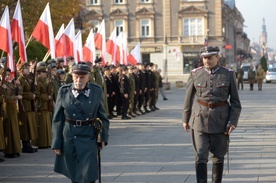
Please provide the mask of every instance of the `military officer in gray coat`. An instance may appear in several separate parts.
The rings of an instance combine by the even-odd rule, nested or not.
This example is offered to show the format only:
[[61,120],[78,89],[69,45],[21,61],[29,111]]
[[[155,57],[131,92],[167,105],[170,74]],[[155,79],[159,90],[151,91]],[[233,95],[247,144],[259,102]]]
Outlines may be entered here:
[[[108,142],[108,137],[109,123],[104,106],[104,98],[102,88],[97,85],[88,82],[91,70],[85,63],[81,62],[72,67],[73,83],[62,86],[59,90],[53,117],[52,128],[53,137],[52,140],[52,148],[56,154],[54,169],[55,172],[60,173],[71,179],[72,182],[85,183],[94,183],[98,178],[98,163],[97,156],[98,148],[103,148]],[[101,133],[102,143],[97,142],[97,137],[95,123],[99,121],[95,118],[99,118],[102,122],[103,126]]]
[[[219,57],[219,47],[208,46],[201,49],[201,55],[203,59],[204,66],[195,69],[191,71],[189,78],[187,82],[182,121],[185,132],[188,132],[191,126],[191,137],[195,152],[195,159],[196,177],[198,183],[207,183],[207,165],[209,153],[210,152],[213,164],[212,171],[212,183],[220,183],[222,180],[224,157],[228,150],[229,135],[237,126],[241,110],[241,104],[239,98],[236,82],[235,74],[233,71],[218,65]],[[193,107],[194,98],[197,99]]]

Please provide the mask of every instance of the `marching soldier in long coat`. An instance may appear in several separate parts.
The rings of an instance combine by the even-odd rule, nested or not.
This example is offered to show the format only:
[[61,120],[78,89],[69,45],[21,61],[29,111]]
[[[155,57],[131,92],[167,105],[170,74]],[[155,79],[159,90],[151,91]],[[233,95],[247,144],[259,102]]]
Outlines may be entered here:
[[144,114],[146,113],[141,110],[143,109],[141,109],[144,103],[145,99],[145,93],[147,89],[146,90],[145,75],[145,67],[143,63],[139,63],[137,64],[139,69],[137,74],[138,74],[140,80],[139,84],[140,82],[140,90],[139,94],[137,107],[138,111],[142,114]]
[[[235,72],[226,68],[222,67],[218,65],[219,57],[219,48],[217,47],[210,46],[202,48],[201,53],[203,60],[204,66],[192,70],[188,79],[183,112],[183,126],[185,131],[188,131],[191,125],[191,137],[195,152],[195,161],[197,182],[207,182],[207,164],[210,151],[213,164],[212,171],[212,182],[217,183],[221,183],[222,179],[224,162],[224,157],[228,150],[229,136],[232,131],[236,128],[241,110],[241,104],[240,102],[237,88]],[[193,101],[196,96],[197,100],[193,108]]]
[[[62,86],[59,91],[54,114],[53,118],[52,129],[53,134],[52,147],[56,154],[54,171],[62,174],[69,178],[72,182],[85,183],[94,183],[98,178],[98,166],[97,153],[99,146],[102,148],[108,143],[108,137],[109,123],[104,106],[104,98],[102,88],[95,84],[89,82],[89,78],[90,68],[85,63],[81,62],[73,67],[73,83]],[[103,128],[99,133],[101,136],[101,142],[97,142],[98,138],[97,131],[97,125],[101,124],[97,118],[101,120]]]
[[20,130],[20,134],[22,142],[23,148],[22,147],[22,152],[27,153],[32,153],[37,152],[37,149],[32,148],[31,144],[30,142],[35,140],[38,138],[37,125],[35,110],[35,100],[34,100],[36,96],[31,90],[32,85],[34,81],[31,79],[29,74],[30,72],[30,67],[29,63],[25,62],[18,65],[18,69],[20,73],[19,79],[22,90],[22,94],[23,98],[22,99],[22,103],[24,107],[24,112],[21,107],[20,109],[19,107],[18,119],[19,117]]
[[[4,151],[5,157],[10,158],[14,158],[20,156],[21,148],[20,136],[18,119],[17,112],[17,104],[18,100],[22,99],[22,95],[16,94],[16,89],[21,90],[19,81],[17,80],[13,82],[10,81],[10,76],[11,70],[8,68],[6,68],[5,86],[1,86],[4,87],[4,94],[5,98],[4,107],[4,129],[5,147]],[[4,72],[4,69],[2,69],[2,72]]]
[[38,129],[38,138],[37,143],[36,145],[40,148],[49,148],[51,144],[51,126],[50,113],[48,107],[48,102],[53,98],[49,95],[48,90],[48,85],[46,81],[47,75],[45,62],[39,62],[37,65],[37,92],[36,96],[37,102],[37,109]]

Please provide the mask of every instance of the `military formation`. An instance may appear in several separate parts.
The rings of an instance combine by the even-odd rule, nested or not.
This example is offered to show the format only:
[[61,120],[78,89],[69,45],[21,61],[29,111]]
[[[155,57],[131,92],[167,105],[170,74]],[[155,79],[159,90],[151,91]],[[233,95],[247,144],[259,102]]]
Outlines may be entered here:
[[[16,158],[20,156],[20,153],[36,153],[39,149],[51,147],[51,132],[52,122],[51,122],[59,88],[66,84],[72,83],[72,68],[75,64],[74,58],[70,56],[64,60],[63,58],[51,59],[45,62],[38,62],[34,60],[27,62],[17,64],[15,74],[10,70],[3,59],[0,72],[1,76],[1,84],[2,88],[0,98],[1,113],[0,122],[0,149],[4,154],[4,158]],[[104,104],[108,119],[112,119],[118,117],[125,120],[154,111],[159,109],[156,105],[158,97],[158,87],[162,81],[161,73],[157,71],[157,65],[150,63],[144,64],[140,62],[137,66],[127,65],[109,65],[103,66],[102,58],[98,57],[93,63],[85,62],[91,69],[90,82],[99,85],[102,89],[104,93]],[[0,162],[5,161],[0,158]]]

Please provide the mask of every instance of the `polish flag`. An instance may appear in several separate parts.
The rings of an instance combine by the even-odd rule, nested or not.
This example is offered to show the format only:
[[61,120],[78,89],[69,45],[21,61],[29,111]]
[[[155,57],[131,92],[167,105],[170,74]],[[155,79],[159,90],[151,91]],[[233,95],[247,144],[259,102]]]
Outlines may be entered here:
[[19,44],[19,55],[22,63],[27,61],[27,56],[25,46],[24,29],[23,25],[21,9],[20,0],[18,0],[17,4],[12,21],[11,25],[11,29],[12,39],[13,40]]
[[77,53],[75,45],[75,29],[73,17],[67,26],[64,31],[64,34],[61,36],[64,38],[62,38],[64,42],[63,42],[65,46],[65,51],[64,53],[66,57],[71,56],[73,56],[75,59],[76,64],[77,62]]
[[2,16],[0,24],[0,49],[7,53],[7,58],[8,66],[11,70],[13,73],[15,69],[13,59],[13,54],[12,39],[10,25],[9,9],[7,5]]
[[93,29],[91,29],[89,34],[87,38],[84,46],[83,47],[83,61],[88,62],[86,61],[92,62],[92,66],[96,58],[96,52],[95,47],[94,36]]
[[96,34],[95,35],[95,47],[100,50],[102,51],[101,55],[103,63],[103,65],[105,65],[106,59],[106,40],[105,27],[105,23],[104,19],[103,19]]
[[82,42],[82,35],[80,30],[75,37],[76,42],[74,43],[76,43],[77,57],[78,61],[77,62],[83,61],[83,57]]
[[56,57],[66,57],[64,56],[65,44],[64,46],[62,36],[64,32],[64,24],[62,24],[57,34],[56,35],[55,40],[55,44],[56,52],[55,50]]
[[116,41],[116,28],[114,28],[114,29],[106,43],[106,49],[107,53],[109,53],[112,57],[112,64],[116,65],[116,52],[117,48]]
[[128,63],[133,64],[131,65],[136,65],[137,63],[141,63],[141,59],[140,46],[140,42],[138,42],[134,49],[133,49],[127,57]]
[[51,18],[49,3],[48,2],[36,26],[31,36],[33,37],[40,42],[47,48],[50,50],[52,59],[53,58],[55,58],[55,43],[53,30]]
[[118,45],[118,50],[116,50],[116,56],[117,60],[120,64],[124,64],[127,65],[127,42],[126,33],[124,32],[120,32],[120,33],[117,38],[116,41],[117,47]]

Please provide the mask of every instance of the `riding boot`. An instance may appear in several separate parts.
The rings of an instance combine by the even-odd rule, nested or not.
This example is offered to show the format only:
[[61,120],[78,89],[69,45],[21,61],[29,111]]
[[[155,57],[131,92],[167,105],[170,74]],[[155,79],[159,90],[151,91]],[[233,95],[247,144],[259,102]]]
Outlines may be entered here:
[[197,183],[207,183],[207,163],[197,163],[195,164],[196,168],[196,173]]
[[215,164],[214,162],[212,170],[212,183],[220,183],[222,182],[223,168],[224,164],[222,163],[217,163]]

